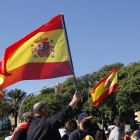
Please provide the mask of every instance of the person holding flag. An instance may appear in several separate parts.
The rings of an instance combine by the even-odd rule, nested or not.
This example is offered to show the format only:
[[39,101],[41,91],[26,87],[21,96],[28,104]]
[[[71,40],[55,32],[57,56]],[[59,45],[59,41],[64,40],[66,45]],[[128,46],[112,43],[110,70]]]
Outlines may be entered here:
[[65,125],[64,124],[69,118],[77,104],[80,101],[81,97],[81,93],[78,91],[76,91],[74,95],[72,100],[66,108],[61,111],[60,111],[59,115],[55,115],[51,117],[48,117],[49,110],[49,106],[45,103],[41,101],[41,102],[36,103],[33,107],[34,118],[27,133],[27,140],[61,140],[61,137],[59,132],[59,128],[60,128]]

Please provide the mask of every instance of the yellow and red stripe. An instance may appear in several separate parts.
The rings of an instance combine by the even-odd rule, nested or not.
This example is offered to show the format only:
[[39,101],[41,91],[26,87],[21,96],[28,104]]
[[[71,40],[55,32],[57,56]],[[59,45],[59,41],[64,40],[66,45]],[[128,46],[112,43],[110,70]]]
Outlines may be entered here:
[[96,85],[95,86],[93,89],[93,90],[90,91],[93,99],[93,102],[94,106],[98,105],[103,99],[107,98],[107,97],[109,94],[117,89],[118,89],[118,85],[117,74],[117,67],[115,67],[111,72]]
[[65,39],[65,32],[63,23],[63,19],[61,14],[58,15],[51,20],[37,29],[35,30],[7,48],[6,49],[4,54],[0,62],[0,89],[2,89],[10,85],[22,80],[45,79],[60,77],[68,75],[73,75],[71,64],[67,47],[67,43]]

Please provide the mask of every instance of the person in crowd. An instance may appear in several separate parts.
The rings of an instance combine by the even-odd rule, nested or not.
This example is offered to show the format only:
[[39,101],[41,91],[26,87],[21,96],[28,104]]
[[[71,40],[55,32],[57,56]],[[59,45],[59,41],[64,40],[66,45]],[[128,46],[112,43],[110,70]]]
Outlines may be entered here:
[[99,129],[99,131],[98,129],[95,136],[95,140],[106,140],[106,138],[105,133],[103,129]]
[[131,140],[140,140],[140,131],[139,130],[135,130],[131,138]]
[[122,140],[123,134],[123,132],[125,128],[125,119],[121,117],[117,116],[114,121],[115,125],[115,127],[111,132],[109,136],[109,140]]
[[126,129],[125,132],[126,136],[125,134],[124,140],[131,140],[132,130],[130,129]]
[[58,115],[55,115],[51,117],[48,117],[49,110],[49,106],[45,103],[41,101],[35,104],[33,107],[34,118],[31,124],[27,133],[27,140],[61,140],[61,137],[58,129],[62,127],[67,120],[68,122],[68,119],[79,101],[80,101],[81,97],[81,93],[78,91],[76,91],[74,95],[72,100],[66,108],[61,111],[60,111]]
[[64,128],[59,129],[59,130],[61,137],[62,140],[68,140],[68,138],[71,132],[72,132],[77,129],[77,124],[75,120],[71,120],[69,121],[65,124]]
[[93,116],[89,116],[85,113],[81,113],[78,117],[78,120],[79,128],[78,128],[69,135],[69,139],[67,140],[82,140],[83,139],[88,135],[92,136],[94,139],[94,134],[90,132],[91,126],[91,119],[93,119]]
[[27,112],[23,114],[22,119],[23,122],[17,129],[14,133],[12,139],[13,140],[26,140],[26,138],[27,130],[28,130],[30,125],[33,118],[33,113],[31,112]]
[[105,131],[105,135],[107,140],[109,139],[109,131]]

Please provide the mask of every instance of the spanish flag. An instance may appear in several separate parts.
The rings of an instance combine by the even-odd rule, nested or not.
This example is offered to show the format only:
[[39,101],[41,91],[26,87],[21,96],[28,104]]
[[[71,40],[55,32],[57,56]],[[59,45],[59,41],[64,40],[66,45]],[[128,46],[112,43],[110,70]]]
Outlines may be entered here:
[[93,89],[93,90],[90,91],[91,95],[92,95],[93,101],[94,106],[98,105],[103,99],[107,98],[107,97],[109,94],[117,89],[118,89],[118,85],[117,74],[117,67],[115,67],[110,73],[97,84],[95,86]]
[[6,49],[4,54],[0,62],[0,90],[17,82],[23,80],[48,79],[65,76],[68,75],[73,75],[72,65],[69,54],[70,54],[68,46],[68,40],[66,35],[66,31],[65,27],[63,14],[59,14],[48,22],[43,25],[30,33],[24,37],[7,48]]

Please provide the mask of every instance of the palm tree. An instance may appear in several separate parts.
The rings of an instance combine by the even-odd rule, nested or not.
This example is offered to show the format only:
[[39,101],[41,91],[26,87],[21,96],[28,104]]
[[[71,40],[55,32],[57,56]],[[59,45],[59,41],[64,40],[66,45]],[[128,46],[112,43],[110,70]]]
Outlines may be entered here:
[[85,101],[89,99],[90,94],[89,90],[90,91],[89,89],[91,89],[90,86],[93,79],[92,78],[90,74],[87,74],[85,75],[81,77],[80,76],[81,81],[82,93],[82,101]]
[[18,89],[14,89],[16,90],[11,90],[5,94],[5,97],[1,100],[3,100],[3,104],[1,110],[0,108],[0,113],[1,111],[5,114],[3,115],[8,115],[9,118],[11,122],[11,125],[14,125],[16,128],[17,124],[17,120],[18,112],[17,112],[20,106],[21,101],[23,100],[26,95],[26,92],[23,91]]
[[4,89],[0,91],[4,94],[4,98],[0,98],[0,120],[3,120],[4,116],[6,116],[10,106],[9,105],[7,102],[6,97],[5,98],[7,90],[5,89]]

